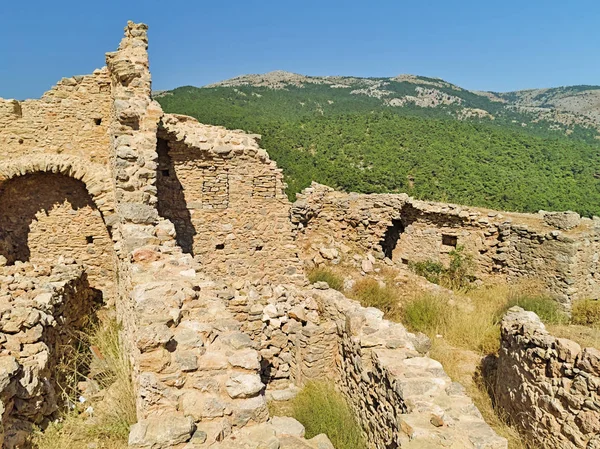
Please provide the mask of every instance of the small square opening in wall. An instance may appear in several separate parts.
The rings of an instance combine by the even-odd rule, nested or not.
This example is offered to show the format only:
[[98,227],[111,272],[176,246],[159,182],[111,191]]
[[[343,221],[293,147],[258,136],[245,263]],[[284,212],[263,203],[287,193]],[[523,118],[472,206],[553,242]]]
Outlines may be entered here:
[[444,246],[448,246],[455,247],[456,249],[458,237],[456,236],[444,234],[442,236],[442,243]]
[[168,177],[170,176],[170,172],[169,169],[165,169],[161,170],[161,173],[163,177]]
[[93,244],[94,242],[94,237],[92,236],[86,236],[86,243],[89,244]]
[[261,251],[263,250],[263,246],[261,245],[257,246],[256,245],[255,251]]
[[96,118],[95,117],[94,122],[96,126],[100,126],[102,123],[102,119],[100,118]]
[[219,244],[217,244],[215,248],[217,249],[215,250],[223,250],[225,248],[225,244],[221,243]]

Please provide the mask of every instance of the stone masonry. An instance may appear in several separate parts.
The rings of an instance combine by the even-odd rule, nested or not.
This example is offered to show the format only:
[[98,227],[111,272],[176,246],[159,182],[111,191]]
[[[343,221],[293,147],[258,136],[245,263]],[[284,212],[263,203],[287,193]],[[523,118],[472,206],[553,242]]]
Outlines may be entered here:
[[[339,194],[317,185],[292,207],[285,196],[282,172],[258,144],[259,136],[200,124],[190,117],[165,114],[151,96],[147,26],[129,22],[117,51],[106,54],[107,66],[89,75],[63,79],[39,100],[0,100],[0,398],[3,402],[0,441],[5,449],[20,448],[33,426],[53,419],[61,405],[53,391],[56,365],[63,356],[51,347],[90,315],[94,306],[115,307],[122,327],[122,339],[133,369],[138,421],[131,429],[129,444],[135,448],[295,448],[332,449],[326,435],[304,440],[302,427],[293,420],[269,416],[266,399],[289,399],[306,381],[332,380],[348,400],[364,430],[370,449],[445,447],[472,449],[504,449],[508,444],[491,430],[460,386],[450,381],[440,364],[427,357],[427,339],[386,320],[378,309],[366,309],[323,284],[308,286],[300,253],[314,240],[334,238],[390,258],[413,260],[419,256],[419,239],[430,254],[446,258],[447,248],[464,241],[479,252],[483,270],[508,275],[537,274],[558,279],[553,291],[565,294],[564,300],[595,289],[595,271],[578,270],[580,260],[596,263],[594,222],[552,215],[565,229],[556,232],[557,224],[520,228],[499,216],[450,205],[428,205],[402,196],[358,196]],[[397,246],[397,236],[408,237],[410,244]],[[543,260],[549,253],[554,257],[552,264]],[[585,287],[578,281],[587,275]]]
[[370,252],[376,258],[399,264],[431,260],[448,265],[450,252],[460,245],[473,256],[475,275],[481,279],[497,278],[510,280],[527,277],[542,281],[550,292],[568,309],[574,299],[600,298],[600,274],[598,263],[600,259],[600,218],[580,218],[576,213],[550,213],[526,214],[503,212],[457,205],[419,201],[402,194],[373,194],[369,195],[337,192],[328,187],[314,183],[299,196],[292,209],[292,221],[296,227],[296,241],[303,250],[303,256],[309,264],[320,264],[325,260],[320,252],[322,247],[339,249],[338,254],[361,253]]
[[51,267],[46,265],[17,264],[4,271],[0,276],[0,391],[2,423],[0,430],[0,440],[4,443],[3,447],[24,447],[27,437],[34,429],[33,425],[44,425],[57,416],[59,405],[58,396],[60,392],[57,388],[54,375],[56,364],[60,362],[64,348],[69,347],[77,330],[82,329],[87,319],[98,305],[101,298],[99,291],[90,288],[85,271],[72,260],[59,263]]
[[518,307],[513,307],[502,320],[502,343],[497,366],[495,393],[496,402],[536,447],[547,449],[561,448],[570,449],[592,449],[600,447],[600,350],[593,348],[581,348],[579,344],[570,340],[554,337],[548,333],[537,316]]

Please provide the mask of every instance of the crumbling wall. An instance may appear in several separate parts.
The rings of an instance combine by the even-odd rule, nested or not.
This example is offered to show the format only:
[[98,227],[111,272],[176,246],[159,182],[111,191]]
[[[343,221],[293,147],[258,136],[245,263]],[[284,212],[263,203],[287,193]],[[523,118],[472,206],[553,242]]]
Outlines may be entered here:
[[[460,244],[473,259],[473,275],[483,279],[491,277],[512,280],[524,277],[538,279],[569,310],[572,300],[600,297],[598,265],[600,255],[598,219],[585,219],[568,212],[566,220],[561,213],[518,214],[447,204],[418,201],[405,195],[381,194],[364,195],[336,192],[328,187],[313,183],[311,187],[304,191],[292,208],[292,221],[296,227],[296,240],[306,263],[319,264],[332,257],[323,248],[337,248],[336,257],[354,252],[371,253],[379,260],[392,255],[391,263],[405,263],[431,260],[449,264],[450,252]],[[390,249],[390,233],[398,236]]]
[[94,286],[103,290],[109,296],[113,294],[115,273],[112,247],[113,243],[101,213],[96,207],[83,182],[60,174],[48,173],[25,174],[0,184],[0,254],[4,259],[4,263],[13,264],[17,261],[29,261],[34,264],[45,264],[62,256],[75,259],[86,267],[90,282]]
[[21,101],[0,99],[0,161],[13,159],[24,155],[57,154],[73,156],[95,163],[106,164],[109,156],[109,139],[108,130],[110,122],[110,108],[112,102],[110,92],[110,80],[107,68],[94,71],[93,75],[77,76],[63,79],[40,99]]
[[100,292],[90,287],[82,267],[72,264],[43,265],[20,264],[4,268],[0,274],[0,400],[0,445],[4,448],[25,447],[24,443],[34,429],[33,425],[47,425],[61,407],[65,406],[60,397],[60,391],[57,387],[56,368],[67,350],[76,341],[76,332],[84,327],[101,300]]
[[567,449],[584,448],[591,449],[600,446],[600,402],[598,390],[600,386],[600,351],[594,348],[582,348],[575,342],[550,335],[537,316],[518,307],[514,307],[508,311],[502,322],[501,347],[498,360],[494,396],[498,407],[502,409],[535,446],[545,449],[563,448]]
[[176,226],[180,245],[188,252],[192,253],[208,273],[233,279],[247,279],[262,283],[304,282],[301,266],[292,237],[292,230],[289,220],[289,202],[285,194],[282,174],[264,150],[260,149],[253,136],[213,126],[201,125],[192,118],[167,114],[163,118],[159,135],[163,146],[158,170],[159,208],[161,215],[171,220]]
[[247,284],[237,289],[230,288],[221,293],[229,309],[242,324],[242,329],[260,349],[263,381],[267,384],[267,395],[275,400],[284,400],[293,396],[296,388],[290,385],[302,385],[308,381],[332,381],[348,400],[366,434],[369,448],[384,449],[412,444],[427,447],[487,448],[506,448],[506,440],[497,436],[485,422],[460,385],[453,383],[445,373],[440,363],[425,356],[429,343],[426,337],[408,333],[403,326],[383,319],[383,312],[373,308],[365,308],[336,291],[319,284],[309,289],[281,285],[255,288]]

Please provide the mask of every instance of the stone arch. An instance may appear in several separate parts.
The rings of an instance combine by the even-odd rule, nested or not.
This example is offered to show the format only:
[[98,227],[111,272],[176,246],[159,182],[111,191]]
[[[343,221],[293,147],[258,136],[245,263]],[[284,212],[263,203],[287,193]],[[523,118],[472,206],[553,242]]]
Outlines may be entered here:
[[53,264],[61,256],[75,260],[85,265],[91,285],[100,289],[111,298],[114,292],[115,264],[112,237],[110,231],[112,221],[115,217],[109,174],[104,167],[82,161],[77,158],[51,155],[38,155],[27,158],[21,158],[0,164],[0,254],[7,263],[31,262],[37,265]]
[[83,182],[98,209],[103,215],[105,223],[110,227],[114,224],[115,210],[110,172],[103,166],[71,156],[40,154],[42,155],[32,155],[0,162],[0,185],[5,182],[16,177],[40,172],[61,174]]

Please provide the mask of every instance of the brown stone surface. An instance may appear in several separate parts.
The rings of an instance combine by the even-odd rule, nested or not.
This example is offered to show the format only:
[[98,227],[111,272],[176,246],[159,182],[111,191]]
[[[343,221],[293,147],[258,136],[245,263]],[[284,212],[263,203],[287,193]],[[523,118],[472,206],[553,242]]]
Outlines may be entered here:
[[518,307],[512,307],[502,321],[502,344],[499,355],[496,377],[495,395],[497,403],[528,438],[538,447],[545,449],[563,448],[567,449],[592,448],[600,432],[600,400],[598,395],[600,384],[600,351],[594,348],[583,349],[575,342],[554,337],[548,333],[537,316]]
[[[572,214],[524,214],[502,212],[450,204],[419,201],[402,194],[373,194],[369,195],[337,192],[328,187],[314,183],[299,196],[292,209],[292,221],[296,227],[296,241],[303,250],[302,256],[308,264],[321,264],[324,260],[323,249],[334,249],[349,258],[354,254],[372,253],[377,260],[387,258],[390,263],[403,264],[430,260],[448,265],[451,251],[460,244],[472,257],[474,274],[481,279],[491,278],[512,280],[525,277],[539,280],[569,310],[572,300],[588,298],[600,298],[600,223],[597,218],[572,220]],[[563,215],[570,219],[567,231],[561,223],[561,230],[553,226]]]

